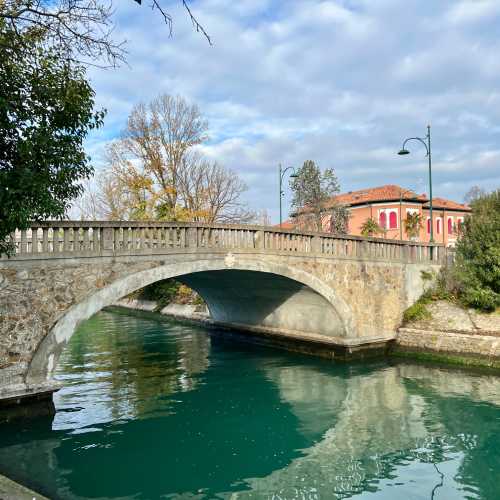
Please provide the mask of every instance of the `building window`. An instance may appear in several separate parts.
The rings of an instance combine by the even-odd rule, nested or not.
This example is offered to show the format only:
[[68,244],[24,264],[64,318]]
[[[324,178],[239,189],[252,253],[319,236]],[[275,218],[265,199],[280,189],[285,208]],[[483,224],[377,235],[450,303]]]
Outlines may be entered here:
[[397,213],[393,211],[391,211],[389,215],[389,228],[392,229],[397,229],[398,225],[397,224]]
[[431,227],[430,218],[427,218],[427,234],[430,234],[431,230]]
[[406,208],[406,213],[408,214],[412,214],[416,213],[418,214],[420,213],[419,209],[413,208]]
[[437,218],[436,223],[436,230],[437,234],[440,234],[441,232],[441,218]]
[[453,234],[453,218],[449,216],[447,224],[448,228],[448,234]]
[[379,214],[379,223],[380,227],[385,229],[387,227],[386,214],[383,210]]

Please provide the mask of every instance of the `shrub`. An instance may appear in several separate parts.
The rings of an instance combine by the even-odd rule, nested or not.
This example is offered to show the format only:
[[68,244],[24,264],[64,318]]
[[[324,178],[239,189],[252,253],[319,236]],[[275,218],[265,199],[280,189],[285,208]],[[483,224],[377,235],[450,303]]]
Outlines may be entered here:
[[370,217],[365,220],[361,226],[361,235],[366,237],[384,233],[384,231],[382,227],[372,218]]
[[458,296],[464,305],[487,311],[492,311],[500,305],[500,189],[489,194],[481,196],[472,202],[472,216],[467,217],[462,226],[456,248],[456,259],[454,267],[454,277],[457,283]]
[[414,212],[416,213],[408,213],[404,221],[404,225],[405,231],[408,236],[411,240],[417,239],[419,235],[420,231],[423,226],[423,219],[421,214]]
[[415,321],[429,319],[431,318],[431,313],[427,310],[426,305],[428,301],[421,299],[407,309],[406,310],[403,315],[403,320],[404,324],[406,324]]

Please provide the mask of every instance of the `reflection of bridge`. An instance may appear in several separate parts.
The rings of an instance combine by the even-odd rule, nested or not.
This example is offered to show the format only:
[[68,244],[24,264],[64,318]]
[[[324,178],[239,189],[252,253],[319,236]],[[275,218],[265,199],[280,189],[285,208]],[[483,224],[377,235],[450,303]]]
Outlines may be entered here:
[[435,268],[446,258],[446,248],[415,243],[291,231],[257,226],[206,225],[189,223],[93,222],[64,222],[40,223],[27,231],[19,231],[15,236],[16,255],[10,259],[0,258],[0,340],[0,398],[29,395],[51,389],[50,378],[61,351],[78,323],[121,297],[158,280],[174,277],[198,291],[207,303],[214,321],[272,336],[285,337],[318,345],[332,357],[335,348],[347,351],[382,345],[393,337],[404,309],[420,295],[423,285],[420,271]]

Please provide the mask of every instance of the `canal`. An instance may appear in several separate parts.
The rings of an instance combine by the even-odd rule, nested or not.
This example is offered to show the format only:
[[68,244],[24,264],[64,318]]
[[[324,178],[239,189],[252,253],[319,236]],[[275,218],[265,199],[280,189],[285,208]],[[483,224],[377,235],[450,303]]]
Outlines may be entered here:
[[413,363],[378,362],[342,364],[237,342],[201,328],[164,320],[104,310],[83,324],[75,334],[60,360],[56,376],[65,386],[55,397],[56,415],[0,424],[0,471],[54,499],[149,499],[168,498],[191,499],[440,499],[500,499],[500,377]]

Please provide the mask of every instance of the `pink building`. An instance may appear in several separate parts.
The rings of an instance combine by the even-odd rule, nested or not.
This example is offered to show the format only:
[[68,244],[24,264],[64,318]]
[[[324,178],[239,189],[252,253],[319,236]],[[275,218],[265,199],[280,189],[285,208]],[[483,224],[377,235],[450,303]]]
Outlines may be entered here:
[[[411,190],[395,185],[386,185],[341,194],[333,198],[325,204],[323,222],[325,229],[329,226],[328,210],[334,203],[348,206],[350,210],[349,228],[348,232],[352,235],[361,235],[361,227],[366,220],[371,218],[378,223],[380,227],[384,229],[384,234],[376,235],[381,238],[409,240],[409,238],[405,231],[404,222],[409,213],[418,213],[422,216],[423,226],[417,239],[422,242],[430,242],[430,219],[429,200],[425,194],[418,194]],[[471,210],[467,205],[440,198],[433,198],[433,215],[434,237],[435,242],[450,246],[454,245],[456,240],[459,226]],[[287,228],[295,227],[292,219],[283,223],[283,227]]]

